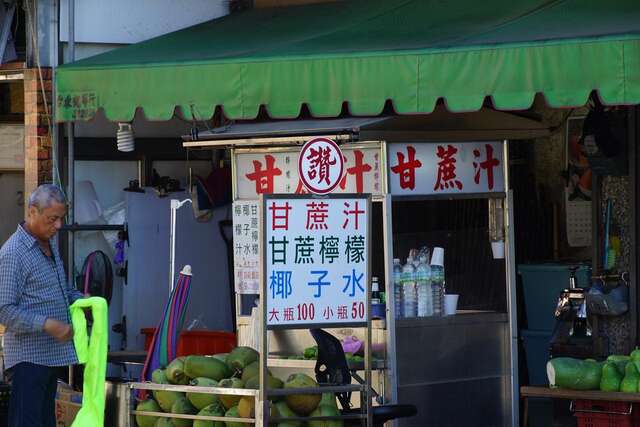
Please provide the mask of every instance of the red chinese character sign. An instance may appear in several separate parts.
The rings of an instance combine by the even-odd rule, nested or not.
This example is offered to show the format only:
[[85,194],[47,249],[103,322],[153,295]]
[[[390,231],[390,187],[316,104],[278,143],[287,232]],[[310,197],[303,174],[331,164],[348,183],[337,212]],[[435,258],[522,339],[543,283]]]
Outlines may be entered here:
[[265,269],[263,291],[266,295],[266,320],[268,326],[286,325],[291,326],[317,324],[355,323],[360,324],[367,322],[367,295],[369,287],[369,243],[370,197],[345,196],[318,198],[299,196],[265,196],[264,201],[264,255]]
[[389,192],[394,195],[421,195],[505,192],[503,154],[503,142],[461,142],[459,143],[391,143],[388,148],[388,160]]
[[[235,150],[235,161],[236,199],[249,200],[256,200],[260,194],[282,193],[287,194],[311,194],[299,176],[298,165],[301,149],[297,147],[282,151],[277,151]],[[367,143],[354,146],[342,146],[341,150],[344,163],[342,177],[331,193],[367,194],[380,195],[385,193],[384,167],[381,148],[379,143]],[[320,180],[321,174],[316,173],[315,178]]]
[[326,138],[315,138],[305,143],[300,152],[298,159],[298,171],[299,177],[302,183],[311,193],[320,194],[326,194],[331,192],[339,185],[343,175],[344,167],[344,160],[342,152],[335,142]]

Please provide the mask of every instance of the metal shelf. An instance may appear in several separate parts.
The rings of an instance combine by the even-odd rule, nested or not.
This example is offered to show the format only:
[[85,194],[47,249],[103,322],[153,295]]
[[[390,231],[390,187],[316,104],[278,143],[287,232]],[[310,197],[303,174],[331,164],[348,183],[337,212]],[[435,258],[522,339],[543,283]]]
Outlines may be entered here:
[[352,384],[354,385],[330,386],[309,387],[301,388],[277,389],[269,389],[267,393],[269,397],[274,396],[285,396],[295,394],[317,394],[330,393],[353,392],[363,391],[366,389],[366,385]]
[[173,414],[161,412],[137,411],[134,410],[130,412],[133,415],[151,416],[167,418],[172,418],[193,420],[233,422],[244,423],[255,423],[255,418],[240,418],[236,417],[214,416],[195,415],[181,414]]
[[[270,357],[268,360],[268,367],[281,368],[308,369],[314,369],[316,364],[316,360],[300,359],[288,359],[284,358]],[[372,370],[382,370],[386,369],[386,360],[374,360],[372,363]],[[365,369],[363,361],[355,364],[349,363],[349,368],[354,371],[362,371]]]
[[187,392],[210,394],[235,395],[236,396],[250,396],[254,397],[259,394],[259,390],[249,389],[224,388],[222,387],[203,387],[184,385],[158,384],[154,383],[146,383],[148,382],[141,383],[129,383],[129,388],[131,389],[164,391]]

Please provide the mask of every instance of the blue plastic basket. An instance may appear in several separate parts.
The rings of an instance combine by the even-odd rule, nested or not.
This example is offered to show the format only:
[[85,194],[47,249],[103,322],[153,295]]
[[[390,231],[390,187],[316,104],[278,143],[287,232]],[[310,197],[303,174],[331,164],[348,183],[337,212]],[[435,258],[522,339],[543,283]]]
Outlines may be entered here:
[[546,365],[550,357],[550,351],[549,351],[551,336],[551,331],[521,330],[520,334],[523,340],[530,385],[540,386],[544,386],[548,385],[548,380],[546,372]]
[[[527,328],[531,330],[552,331],[555,324],[554,312],[556,307],[559,294],[569,286],[569,269],[578,265],[576,264],[529,264],[519,265],[518,272],[522,277],[525,310],[527,321]],[[581,264],[576,273],[577,286],[590,286],[590,267]]]

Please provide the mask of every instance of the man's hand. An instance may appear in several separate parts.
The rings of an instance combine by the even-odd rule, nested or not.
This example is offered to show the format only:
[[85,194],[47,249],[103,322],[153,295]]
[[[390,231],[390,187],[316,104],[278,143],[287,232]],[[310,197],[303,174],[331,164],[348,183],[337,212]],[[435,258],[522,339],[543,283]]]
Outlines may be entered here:
[[73,337],[73,330],[71,325],[64,323],[54,319],[47,319],[44,325],[44,332],[51,336],[55,339],[60,342],[65,342],[70,341]]

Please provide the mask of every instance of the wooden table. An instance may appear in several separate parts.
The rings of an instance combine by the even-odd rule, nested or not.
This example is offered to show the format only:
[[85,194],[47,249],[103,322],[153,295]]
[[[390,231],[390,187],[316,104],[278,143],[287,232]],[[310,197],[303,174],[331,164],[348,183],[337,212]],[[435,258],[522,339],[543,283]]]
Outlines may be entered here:
[[577,400],[612,401],[620,402],[640,403],[640,393],[605,392],[599,391],[583,391],[535,386],[525,386],[520,388],[520,394],[524,401],[524,427],[527,427],[528,419],[528,398],[532,397],[558,399]]

